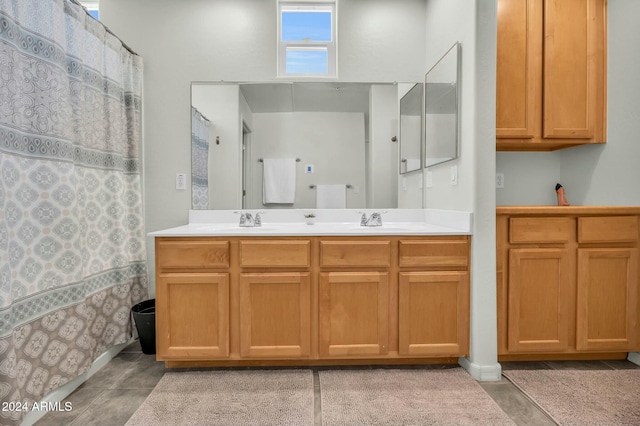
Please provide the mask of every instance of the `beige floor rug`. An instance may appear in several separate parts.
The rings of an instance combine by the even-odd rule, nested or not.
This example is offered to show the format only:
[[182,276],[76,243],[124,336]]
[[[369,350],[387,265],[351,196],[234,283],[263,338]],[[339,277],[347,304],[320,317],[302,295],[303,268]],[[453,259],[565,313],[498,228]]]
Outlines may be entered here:
[[513,423],[494,401],[466,371],[460,367],[446,369],[407,369],[341,370],[319,371],[323,425],[455,425],[512,425]]
[[314,403],[313,374],[311,370],[256,370],[226,371],[182,371],[165,373],[150,395],[129,420],[126,425],[226,425],[312,425],[314,417]]
[[509,370],[502,373],[532,399],[558,423],[564,425],[640,425],[640,370],[523,370]]

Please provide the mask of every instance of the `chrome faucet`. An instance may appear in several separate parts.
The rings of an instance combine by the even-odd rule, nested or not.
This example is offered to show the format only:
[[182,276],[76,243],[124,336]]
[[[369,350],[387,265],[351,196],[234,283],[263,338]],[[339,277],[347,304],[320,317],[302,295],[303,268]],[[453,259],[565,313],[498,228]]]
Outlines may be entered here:
[[[382,213],[387,213],[385,212],[374,212],[368,217],[370,218],[367,218],[365,213],[362,213],[360,224],[362,226],[382,226]],[[360,213],[362,212],[357,212]]]
[[252,214],[253,213],[247,212],[233,212],[240,214],[239,227],[261,227],[261,219],[260,212],[256,213],[255,219]]
[[251,213],[246,212],[242,212],[241,214],[240,212],[240,219],[239,226],[242,227],[251,227],[255,226],[255,222],[253,217]]

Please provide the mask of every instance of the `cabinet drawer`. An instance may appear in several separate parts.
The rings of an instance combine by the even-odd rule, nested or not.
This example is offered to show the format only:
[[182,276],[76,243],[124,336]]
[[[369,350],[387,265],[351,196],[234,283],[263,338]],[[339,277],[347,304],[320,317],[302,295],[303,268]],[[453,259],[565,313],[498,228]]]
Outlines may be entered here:
[[570,218],[560,217],[546,217],[540,218],[525,217],[521,218],[510,218],[510,243],[563,243],[567,242],[571,239],[572,229],[574,225],[574,220]]
[[264,240],[254,241],[244,240],[240,242],[240,267],[310,267],[310,240]]
[[583,243],[614,242],[635,242],[638,238],[638,216],[620,216],[618,217],[586,217],[578,219],[578,242]]
[[468,268],[469,245],[467,241],[399,241],[399,267],[436,267],[459,268]]
[[159,239],[156,243],[156,260],[159,269],[184,268],[204,269],[211,268],[227,268],[229,265],[229,241],[216,241],[196,240],[190,239],[189,241],[181,240],[171,240]]
[[376,267],[390,267],[390,248],[391,246],[389,241],[364,241],[360,242],[348,241],[321,241],[320,246],[320,267],[365,267],[369,266]]

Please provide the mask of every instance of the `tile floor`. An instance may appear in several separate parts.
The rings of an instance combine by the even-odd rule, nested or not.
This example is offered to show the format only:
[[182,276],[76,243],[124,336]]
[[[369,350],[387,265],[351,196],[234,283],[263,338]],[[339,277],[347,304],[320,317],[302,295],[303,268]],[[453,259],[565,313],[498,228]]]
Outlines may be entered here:
[[[138,342],[134,342],[96,373],[65,400],[72,402],[73,410],[68,412],[51,412],[35,424],[38,426],[89,425],[111,426],[124,425],[151,392],[166,370],[163,362],[155,361],[155,355],[146,355],[142,353]],[[554,425],[556,424],[526,396],[505,378],[496,382],[479,382],[481,386],[516,424],[524,426],[533,425],[537,426]],[[543,362],[510,362],[502,363],[503,370],[516,369],[629,369],[640,367],[628,361],[547,361]],[[316,425],[321,425],[321,416],[316,412]],[[316,398],[319,398],[319,387],[316,385]]]

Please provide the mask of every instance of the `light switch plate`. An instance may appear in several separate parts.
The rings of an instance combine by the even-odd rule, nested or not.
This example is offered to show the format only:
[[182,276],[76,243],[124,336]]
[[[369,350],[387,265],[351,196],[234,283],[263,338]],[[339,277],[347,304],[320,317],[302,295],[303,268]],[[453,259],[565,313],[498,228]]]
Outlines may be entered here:
[[455,166],[451,166],[450,171],[450,182],[452,186],[456,186],[458,183],[458,169],[457,165],[453,165]]
[[175,184],[175,189],[178,190],[186,190],[186,174],[184,173],[176,173]]

